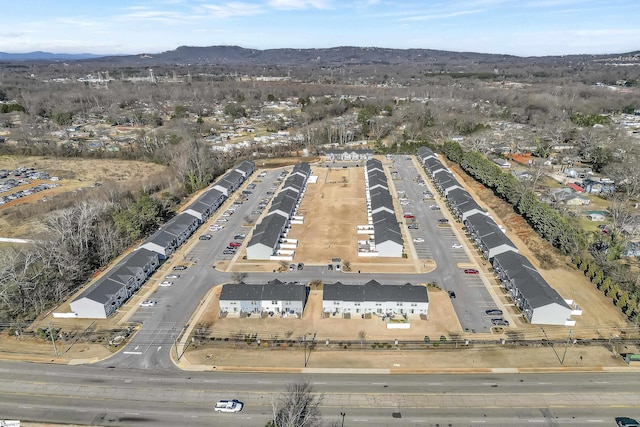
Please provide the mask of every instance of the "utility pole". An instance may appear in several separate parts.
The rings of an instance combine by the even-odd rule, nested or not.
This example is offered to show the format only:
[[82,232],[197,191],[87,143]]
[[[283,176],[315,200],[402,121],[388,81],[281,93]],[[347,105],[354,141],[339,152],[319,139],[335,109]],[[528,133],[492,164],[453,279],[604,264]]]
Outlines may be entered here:
[[60,355],[59,354],[56,346],[54,334],[53,334],[51,322],[49,322],[48,325],[48,331],[51,338],[54,350],[56,357]]

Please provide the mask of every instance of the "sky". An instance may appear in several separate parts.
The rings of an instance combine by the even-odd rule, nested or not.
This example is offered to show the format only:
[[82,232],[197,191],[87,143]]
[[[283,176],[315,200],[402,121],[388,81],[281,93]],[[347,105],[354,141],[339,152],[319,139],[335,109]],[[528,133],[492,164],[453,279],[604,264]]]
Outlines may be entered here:
[[129,54],[164,52],[182,46],[232,45],[256,49],[287,48],[324,48],[340,46],[399,48],[417,48],[530,56],[581,54],[623,53],[640,49],[640,0],[324,0],[240,0],[236,1],[198,0],[63,0],[24,0],[3,2],[0,30],[0,51],[12,53],[43,51],[58,53]]

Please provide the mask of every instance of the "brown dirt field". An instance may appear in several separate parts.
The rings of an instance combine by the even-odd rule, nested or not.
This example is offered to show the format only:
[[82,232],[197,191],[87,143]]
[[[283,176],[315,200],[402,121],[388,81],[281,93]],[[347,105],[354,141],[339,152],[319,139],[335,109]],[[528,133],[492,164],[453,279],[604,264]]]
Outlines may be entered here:
[[[320,343],[310,354],[308,368],[322,368],[391,369],[391,373],[416,372],[447,372],[447,369],[471,371],[484,368],[528,369],[562,368],[552,348],[546,347],[525,347],[521,348],[472,346],[467,348],[449,349],[432,349],[423,351],[373,350],[359,351],[359,345],[349,350],[324,350],[324,343]],[[186,363],[210,369],[215,366],[218,370],[252,368],[260,361],[259,366],[287,369],[299,369],[304,366],[303,349],[298,348],[258,349],[203,348],[187,352],[183,358]],[[562,367],[566,369],[597,369],[603,366],[612,367],[627,367],[624,361],[618,356],[601,347],[569,346]]]
[[56,356],[51,341],[34,338],[19,338],[12,336],[8,336],[6,332],[0,335],[0,358],[7,360],[27,360],[42,363],[52,363],[67,364],[73,360],[84,360],[97,361],[112,354],[105,345],[91,344],[80,342],[78,343],[57,341],[57,348],[60,356]]
[[299,213],[305,217],[304,224],[292,226],[289,236],[294,239],[298,239],[298,246],[295,257],[297,261],[313,264],[325,264],[335,257],[353,262],[357,261],[357,241],[356,226],[367,223],[363,168],[334,169],[313,167],[312,174],[318,176],[318,182],[314,184],[309,184],[303,200],[300,206]]
[[32,195],[15,200],[0,207],[0,235],[4,237],[22,237],[29,236],[39,221],[36,217],[28,221],[24,221],[24,216],[14,209],[19,205],[38,203],[44,197],[50,198],[67,193],[90,187],[97,182],[105,183],[110,181],[125,184],[132,184],[138,187],[142,181],[149,176],[167,170],[166,166],[146,162],[103,159],[72,159],[29,156],[0,156],[0,169],[14,170],[21,166],[47,172],[52,176],[57,176],[61,179],[55,182],[51,181],[37,181],[14,188],[9,193],[32,187],[41,182],[53,183],[61,185],[59,187],[36,193]]

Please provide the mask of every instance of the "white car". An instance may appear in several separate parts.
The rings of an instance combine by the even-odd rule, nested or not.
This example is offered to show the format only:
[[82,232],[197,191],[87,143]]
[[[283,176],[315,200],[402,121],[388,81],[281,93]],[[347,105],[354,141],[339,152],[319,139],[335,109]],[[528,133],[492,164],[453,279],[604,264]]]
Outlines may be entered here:
[[221,218],[217,219],[217,222],[228,222],[228,219],[224,218]]
[[169,287],[173,285],[173,282],[169,281],[164,281],[160,283],[159,286],[164,287]]
[[140,303],[141,308],[142,307],[152,307],[158,304],[156,303],[158,302],[150,300],[146,300]]
[[418,243],[422,243],[424,242],[424,238],[418,237],[413,239],[413,242]]
[[221,400],[217,402],[214,408],[214,412],[226,412],[235,413],[240,412],[243,408],[243,403],[238,401],[239,400]]
[[180,275],[176,274],[167,274],[165,277],[165,279],[176,279],[180,277]]
[[457,244],[453,244],[452,247],[454,249],[460,249],[464,246],[462,244],[456,243]]

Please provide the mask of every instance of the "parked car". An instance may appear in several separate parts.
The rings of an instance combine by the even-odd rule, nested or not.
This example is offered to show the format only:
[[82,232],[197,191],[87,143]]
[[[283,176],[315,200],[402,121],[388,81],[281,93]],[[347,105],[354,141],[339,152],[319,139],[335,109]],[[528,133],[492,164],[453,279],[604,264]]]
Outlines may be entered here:
[[268,195],[272,195],[275,193],[272,191],[267,191],[266,194]]
[[169,287],[173,285],[173,282],[169,281],[164,281],[159,284],[160,287]]
[[439,206],[435,205],[430,205],[429,209],[430,208],[432,210],[441,210],[441,208]]
[[236,234],[235,236],[234,234],[234,239],[239,239],[237,240],[244,239],[246,236],[246,234]]
[[213,237],[212,236],[211,234],[205,234],[200,236],[199,235],[199,240],[209,240]]
[[340,264],[336,264],[335,266],[335,270],[339,271],[341,270],[341,266]]
[[441,223],[447,223],[449,222],[448,219],[444,218],[442,218],[438,219],[438,222]]
[[231,247],[240,247],[241,245],[241,243],[237,242],[230,242],[229,245]]
[[413,224],[408,224],[408,229],[419,229],[419,225],[415,223],[411,223]]
[[290,271],[294,271],[296,268],[296,264],[290,264],[288,270]]
[[327,268],[330,272],[331,271],[333,270],[333,266],[332,264],[328,264]]
[[236,251],[234,250],[225,249],[222,253],[225,255],[231,255],[236,253]]
[[413,239],[413,242],[419,243],[423,243],[425,241],[424,238],[420,237],[418,237]]
[[176,274],[167,274],[166,276],[165,274],[165,279],[176,279],[180,277],[180,275]]
[[464,269],[464,273],[467,274],[474,275],[479,274],[479,271],[476,269],[471,269],[467,268],[469,269]]
[[214,412],[222,412],[235,413],[240,412],[243,408],[243,403],[237,400],[233,399],[234,400],[221,400],[217,402],[214,408]]
[[404,218],[407,219],[415,219],[415,216],[411,214],[404,214]]
[[141,307],[152,307],[158,304],[157,303],[156,301],[148,300],[144,300],[146,301],[142,301],[140,304]]
[[509,326],[509,322],[506,320],[502,318],[492,318],[491,321],[493,325],[500,326]]
[[172,268],[175,271],[179,271],[186,270],[188,267],[184,265],[177,265]]
[[640,423],[636,420],[628,417],[616,417],[615,419],[617,426],[622,427],[640,427]]
[[455,249],[459,249],[463,247],[463,245],[458,243],[456,243],[452,245],[452,248]]
[[304,266],[304,263],[298,263],[297,268],[299,270],[303,270]]
[[228,219],[224,218],[221,218],[217,219],[217,222],[228,222]]
[[490,309],[485,311],[486,314],[489,315],[499,316],[503,314],[503,311],[498,309]]
[[451,299],[455,299],[456,297],[456,295],[454,291],[448,291],[448,294]]

